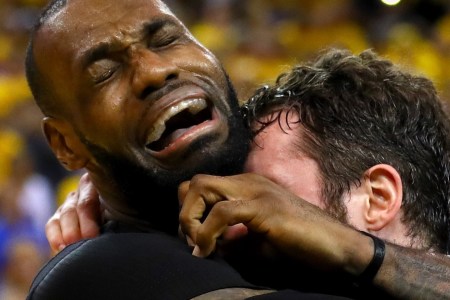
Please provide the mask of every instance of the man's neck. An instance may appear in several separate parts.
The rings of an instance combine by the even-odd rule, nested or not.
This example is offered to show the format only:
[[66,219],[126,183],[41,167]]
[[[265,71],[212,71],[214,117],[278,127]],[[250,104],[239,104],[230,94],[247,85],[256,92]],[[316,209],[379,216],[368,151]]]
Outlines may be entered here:
[[90,177],[100,196],[101,204],[105,211],[105,218],[108,220],[113,220],[135,226],[143,230],[148,229],[152,229],[168,233],[172,235],[177,235],[179,224],[178,220],[179,208],[177,192],[177,188],[165,188],[152,183],[147,177],[132,176],[120,178],[120,180],[127,180],[126,184],[122,185],[118,183],[119,179],[113,178],[107,174],[92,174],[95,172],[90,172]]
[[140,230],[145,231],[153,228],[151,222],[138,217],[136,215],[132,215],[124,213],[110,206],[107,201],[104,201],[103,197],[100,196],[100,201],[102,209],[102,225],[109,221],[116,221],[125,223],[130,225]]

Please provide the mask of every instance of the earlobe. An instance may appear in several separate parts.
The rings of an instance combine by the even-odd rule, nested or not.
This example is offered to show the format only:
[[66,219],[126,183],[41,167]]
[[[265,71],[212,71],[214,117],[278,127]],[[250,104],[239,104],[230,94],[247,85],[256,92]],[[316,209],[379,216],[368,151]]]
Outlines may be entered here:
[[42,122],[43,131],[49,145],[57,158],[66,170],[77,170],[85,167],[89,159],[86,153],[84,145],[80,141],[78,137],[74,132],[72,127],[65,121],[49,117],[45,117]]
[[400,176],[396,169],[389,165],[383,164],[379,164],[366,171],[365,176],[369,186],[369,204],[367,208],[365,216],[367,229],[373,231],[379,231],[395,220],[401,208],[403,195],[402,184]]

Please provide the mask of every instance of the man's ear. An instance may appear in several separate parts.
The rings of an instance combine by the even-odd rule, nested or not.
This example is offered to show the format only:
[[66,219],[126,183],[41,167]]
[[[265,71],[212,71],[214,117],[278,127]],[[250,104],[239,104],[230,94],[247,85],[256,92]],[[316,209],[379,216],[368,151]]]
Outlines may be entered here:
[[50,117],[45,117],[42,121],[42,127],[47,141],[55,155],[66,170],[77,170],[85,167],[89,160],[89,154],[84,145],[80,140],[78,136],[74,131],[72,126],[68,122]]
[[389,165],[385,164],[378,164],[367,170],[364,175],[366,187],[368,188],[368,205],[364,206],[366,207],[364,218],[365,218],[367,230],[378,231],[384,228],[396,219],[401,209],[403,194],[401,178],[396,169]]

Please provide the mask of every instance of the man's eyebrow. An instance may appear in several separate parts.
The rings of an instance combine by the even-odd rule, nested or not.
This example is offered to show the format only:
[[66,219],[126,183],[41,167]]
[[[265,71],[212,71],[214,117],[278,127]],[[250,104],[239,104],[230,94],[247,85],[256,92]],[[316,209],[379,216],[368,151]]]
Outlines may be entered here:
[[[82,64],[83,68],[85,68],[95,61],[99,59],[103,58],[113,51],[117,50],[112,41],[106,41],[100,43],[94,47],[86,51],[82,56]],[[172,20],[162,17],[164,18],[159,18],[155,19],[150,22],[144,23],[141,32],[143,36],[147,36],[153,34],[163,27],[169,25],[177,25],[177,23]]]
[[150,22],[145,23],[143,26],[143,30],[142,30],[144,35],[150,35],[155,33],[162,28],[168,26],[179,26],[179,24],[173,20],[169,18],[165,17],[159,17],[161,18],[156,18],[154,19]]
[[104,57],[109,53],[111,52],[112,48],[112,46],[110,42],[103,42],[92,48],[86,51],[82,56],[82,64],[83,68],[87,67],[88,66],[93,62],[99,59]]

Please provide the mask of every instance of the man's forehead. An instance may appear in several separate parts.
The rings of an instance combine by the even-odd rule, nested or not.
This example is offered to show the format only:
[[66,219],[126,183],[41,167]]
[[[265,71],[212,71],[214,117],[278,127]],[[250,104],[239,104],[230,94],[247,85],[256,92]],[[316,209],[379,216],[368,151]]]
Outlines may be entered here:
[[158,0],[69,0],[65,6],[49,18],[41,28],[38,36],[45,48],[52,48],[60,53],[67,51],[73,51],[81,53],[98,43],[114,40],[115,37],[130,34],[141,29],[143,25],[151,19],[163,16],[174,16],[168,7],[162,2]]
[[[53,28],[53,30],[62,32],[69,29],[69,24],[73,23],[76,27],[93,27],[110,22],[118,21],[125,16],[133,16],[138,17],[143,14],[149,17],[163,15],[169,15],[174,16],[170,9],[161,1],[157,0],[117,0],[113,1],[109,0],[68,0],[67,4],[49,17],[45,23],[47,27]],[[73,25],[70,29],[73,30]]]
[[107,11],[113,10],[117,10],[126,13],[130,10],[146,8],[148,11],[152,11],[156,13],[173,14],[166,4],[160,0],[113,0],[115,1],[107,0],[67,0],[67,4],[63,8],[63,10],[75,11],[78,10],[83,11],[87,13],[87,15],[96,15],[103,14]]

